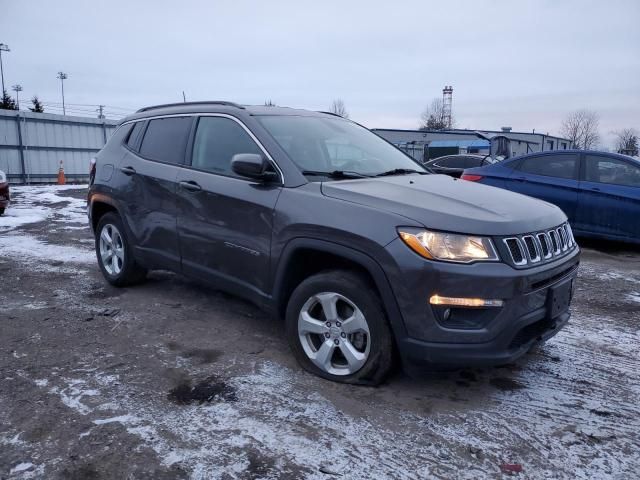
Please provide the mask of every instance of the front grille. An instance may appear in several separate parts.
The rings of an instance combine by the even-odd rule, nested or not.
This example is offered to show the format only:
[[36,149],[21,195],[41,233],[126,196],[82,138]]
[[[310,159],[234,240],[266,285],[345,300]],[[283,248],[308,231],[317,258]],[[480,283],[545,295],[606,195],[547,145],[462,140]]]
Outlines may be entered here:
[[533,265],[545,261],[551,261],[557,258],[565,255],[574,250],[577,246],[570,227],[567,222],[559,227],[545,231],[505,238],[502,240],[507,247],[511,262],[517,266]]
[[524,253],[517,238],[510,238],[505,240],[505,242],[510,252],[513,262],[517,265],[522,265],[527,263],[524,257]]

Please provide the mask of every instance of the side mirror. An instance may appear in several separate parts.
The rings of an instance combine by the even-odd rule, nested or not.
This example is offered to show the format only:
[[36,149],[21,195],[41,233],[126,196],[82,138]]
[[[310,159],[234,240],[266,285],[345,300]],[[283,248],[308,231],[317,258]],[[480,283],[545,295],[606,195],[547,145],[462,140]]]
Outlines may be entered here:
[[262,155],[256,154],[245,153],[243,154],[236,154],[232,157],[231,168],[233,172],[241,176],[251,178],[265,182],[274,181],[278,179],[278,175],[273,169],[270,162]]

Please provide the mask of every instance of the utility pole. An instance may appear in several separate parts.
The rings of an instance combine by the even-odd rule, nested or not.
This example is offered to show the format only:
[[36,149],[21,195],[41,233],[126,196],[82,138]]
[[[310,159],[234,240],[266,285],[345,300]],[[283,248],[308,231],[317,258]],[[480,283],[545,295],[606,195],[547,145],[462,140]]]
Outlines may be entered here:
[[105,116],[103,112],[105,106],[103,105],[99,105],[99,107],[97,110],[98,114],[99,112],[98,118],[101,119],[105,119]]
[[12,90],[16,92],[16,105],[18,111],[19,109],[19,92],[23,90],[22,86],[19,84],[17,84],[12,86]]
[[2,52],[10,52],[9,46],[3,43],[0,43],[0,75],[2,79],[2,94],[4,94],[5,88],[4,82],[4,78],[2,62]]
[[186,92],[182,91],[183,101],[183,103],[186,103],[186,98],[185,93]]
[[65,105],[64,94],[64,80],[67,79],[67,74],[61,71],[59,71],[57,76],[56,78],[60,79],[61,83],[62,97],[63,115],[66,115]]

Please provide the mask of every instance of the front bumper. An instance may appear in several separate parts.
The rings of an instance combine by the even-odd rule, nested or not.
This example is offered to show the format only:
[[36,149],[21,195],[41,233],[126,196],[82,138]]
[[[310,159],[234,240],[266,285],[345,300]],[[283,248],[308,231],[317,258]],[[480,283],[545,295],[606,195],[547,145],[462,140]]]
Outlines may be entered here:
[[[409,365],[435,365],[447,367],[497,365],[513,361],[528,351],[536,344],[551,338],[568,322],[570,315],[568,309],[579,262],[579,248],[553,263],[529,269],[515,269],[504,263],[479,263],[464,265],[425,260],[413,253],[400,241],[394,241],[386,247],[397,263],[398,273],[391,275],[390,282],[399,306],[406,332],[400,335],[396,332],[397,345],[404,362]],[[436,294],[443,296],[504,300],[503,307],[482,309],[453,309],[449,320],[443,320],[442,308],[429,305],[429,298]],[[565,292],[560,308],[551,306],[552,296],[560,296],[553,292]]]

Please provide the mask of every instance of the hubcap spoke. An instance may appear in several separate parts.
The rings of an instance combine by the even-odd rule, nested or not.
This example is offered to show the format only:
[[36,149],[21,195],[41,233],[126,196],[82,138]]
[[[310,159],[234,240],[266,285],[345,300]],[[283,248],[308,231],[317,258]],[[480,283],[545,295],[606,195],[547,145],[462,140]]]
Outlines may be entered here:
[[317,334],[321,335],[325,333],[328,329],[322,321],[312,318],[308,312],[309,311],[305,311],[300,314],[298,324],[299,333],[304,335],[309,334]]
[[353,315],[347,319],[343,320],[342,327],[345,333],[349,334],[357,332],[362,332],[369,333],[368,326],[366,320],[364,316],[360,310],[356,309],[353,313]]
[[346,340],[340,343],[339,347],[347,362],[349,366],[352,371],[358,370],[364,363],[366,359],[366,355],[364,353],[357,351],[353,345],[348,341]]
[[101,239],[106,243],[104,244],[110,245],[112,242],[112,238],[110,234],[110,232],[108,232],[109,227],[108,226],[104,228],[103,229],[101,233]]
[[331,322],[338,320],[337,307],[337,302],[339,298],[337,294],[333,293],[323,293],[315,296],[321,305],[323,311],[326,319]]
[[323,342],[321,346],[315,354],[311,359],[318,367],[326,371],[328,371],[331,367],[331,360],[333,356],[335,345],[332,340],[328,340]]

